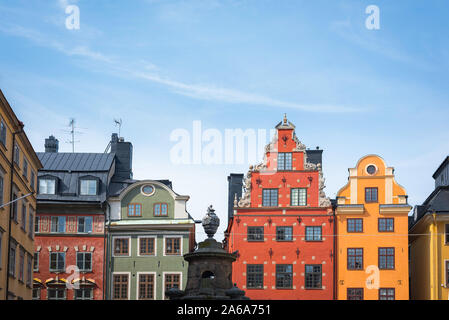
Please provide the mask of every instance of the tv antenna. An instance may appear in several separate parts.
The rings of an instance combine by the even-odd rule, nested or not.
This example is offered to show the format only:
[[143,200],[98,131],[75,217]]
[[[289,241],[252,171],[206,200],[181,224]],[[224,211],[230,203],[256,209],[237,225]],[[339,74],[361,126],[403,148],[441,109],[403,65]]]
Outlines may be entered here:
[[119,139],[121,136],[121,132],[122,120],[121,118],[119,119],[114,119],[114,122],[117,127],[118,125],[119,130],[118,131],[118,135]]
[[66,143],[68,143],[72,144],[72,151],[74,154],[75,150],[75,143],[80,142],[79,140],[75,140],[75,134],[81,134],[84,132],[76,131],[77,127],[75,127],[75,118],[70,118],[69,126],[70,130],[62,130],[71,135],[71,140],[66,141]]

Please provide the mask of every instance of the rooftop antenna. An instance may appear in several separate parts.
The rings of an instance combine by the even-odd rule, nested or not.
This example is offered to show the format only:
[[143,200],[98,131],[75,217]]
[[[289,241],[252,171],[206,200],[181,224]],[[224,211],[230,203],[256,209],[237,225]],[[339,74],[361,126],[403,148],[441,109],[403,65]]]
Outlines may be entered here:
[[74,154],[75,150],[75,144],[76,142],[80,142],[79,140],[75,140],[75,133],[78,134],[82,134],[82,132],[76,131],[77,127],[75,127],[75,118],[70,118],[70,121],[68,126],[70,127],[70,130],[63,130],[66,132],[70,134],[72,139],[65,142],[72,144],[72,151]]
[[119,139],[121,137],[121,133],[122,119],[120,118],[121,119],[116,120],[118,119],[114,119],[114,121],[115,125],[119,127],[118,134]]

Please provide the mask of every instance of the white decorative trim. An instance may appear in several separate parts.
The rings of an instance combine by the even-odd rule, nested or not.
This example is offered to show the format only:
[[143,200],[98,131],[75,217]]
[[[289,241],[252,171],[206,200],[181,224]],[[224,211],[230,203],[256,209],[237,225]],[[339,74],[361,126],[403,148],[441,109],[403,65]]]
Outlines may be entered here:
[[162,284],[162,300],[165,300],[165,275],[168,274],[179,274],[180,276],[180,288],[178,289],[182,290],[183,284],[182,280],[183,282],[182,275],[183,277],[183,272],[175,271],[172,272],[168,271],[167,272],[163,272],[162,277],[163,275]]
[[[131,256],[132,248],[131,236],[113,236],[112,239],[112,256],[115,257],[119,258],[122,257],[129,257]],[[128,239],[128,255],[115,255],[114,245],[115,241],[115,239]]]
[[79,250],[78,246],[74,246],[75,251],[78,252]]
[[[179,235],[164,235],[163,238],[163,256],[182,256],[183,254],[183,236]],[[166,238],[179,238],[181,239],[180,244],[180,254],[178,255],[166,255],[165,251],[166,247],[165,249],[166,242]]]
[[60,250],[60,246],[58,245],[55,246],[57,252],[58,251]]
[[[137,237],[137,256],[148,257],[158,256],[157,255],[157,236],[155,235],[143,235]],[[140,255],[140,238],[154,238],[154,255]],[[165,239],[164,241],[164,247],[165,245]],[[165,251],[165,246],[164,248],[164,253]],[[181,242],[182,244],[182,241]]]
[[63,251],[66,252],[67,252],[68,248],[67,246],[64,246]]
[[83,245],[82,248],[83,251],[86,251],[87,250],[87,246],[85,245]]
[[[377,166],[373,163],[370,163],[366,165],[364,169],[364,172],[370,176],[373,176],[377,174],[379,170]],[[374,166],[375,168],[375,172],[372,174],[368,173],[367,168],[370,166]]]
[[137,272],[136,277],[136,300],[139,300],[139,275],[144,274],[151,274],[154,276],[153,281],[153,300],[156,300],[157,298],[156,294],[157,290],[156,291],[157,283],[157,273],[155,272]]
[[51,246],[49,246],[47,247],[49,252],[52,252],[52,250]]
[[37,246],[36,251],[39,252],[40,252],[42,247],[41,246]]
[[[155,194],[156,188],[153,184],[147,183],[148,184],[143,184],[140,188],[140,193],[144,196],[149,197]],[[151,186],[153,189],[153,191],[149,194],[147,194],[143,192],[143,188],[147,186]]]
[[128,275],[128,294],[127,299],[130,300],[131,286],[131,280],[132,280],[131,276],[131,272],[112,272],[111,287],[111,297],[113,300],[114,285],[113,276],[116,275],[124,274]]
[[94,252],[95,248],[96,247],[92,246],[90,248],[90,252]]

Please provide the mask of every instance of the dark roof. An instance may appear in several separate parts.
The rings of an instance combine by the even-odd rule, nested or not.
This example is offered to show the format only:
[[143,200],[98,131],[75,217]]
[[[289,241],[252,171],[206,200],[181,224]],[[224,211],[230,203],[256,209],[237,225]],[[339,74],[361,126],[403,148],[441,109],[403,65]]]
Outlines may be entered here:
[[435,172],[432,177],[435,179],[436,179],[436,178],[440,172],[446,165],[446,163],[447,165],[449,161],[449,157],[448,155],[444,161],[443,161]]
[[417,223],[426,213],[431,213],[435,212],[437,214],[449,214],[449,186],[439,186],[432,192],[422,205],[417,205],[414,209],[413,220],[410,221],[409,227],[411,227]]
[[43,152],[36,153],[37,154],[43,166],[42,171],[60,171],[83,172],[92,172],[109,171],[113,162],[115,154],[113,153],[75,153]]
[[[57,178],[57,191],[55,195],[41,194],[37,195],[38,203],[51,202],[70,202],[101,203],[106,201],[108,188],[108,177],[110,177],[115,155],[114,153],[73,153],[41,152],[37,154],[44,167],[38,173],[38,177],[47,176],[51,176]],[[91,196],[83,195],[79,195],[79,184],[80,178],[85,176],[93,177],[99,180],[99,187],[97,195]]]

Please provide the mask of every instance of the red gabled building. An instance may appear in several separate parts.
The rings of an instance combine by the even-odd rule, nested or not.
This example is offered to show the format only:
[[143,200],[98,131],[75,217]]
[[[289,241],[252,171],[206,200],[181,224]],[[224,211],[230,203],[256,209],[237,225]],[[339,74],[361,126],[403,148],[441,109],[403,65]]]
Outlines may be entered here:
[[[260,165],[250,166],[249,171],[243,180],[243,175],[232,174],[228,177],[229,185],[229,201],[234,205],[229,208],[229,221],[225,241],[228,252],[237,252],[238,259],[233,265],[232,281],[240,288],[246,291],[246,295],[252,299],[295,300],[330,300],[334,298],[334,220],[331,202],[324,194],[324,180],[322,172],[322,150],[309,150],[299,141],[295,134],[295,126],[285,118],[276,127],[277,131],[271,143],[266,146],[264,160]],[[242,181],[244,192],[242,196]]]

